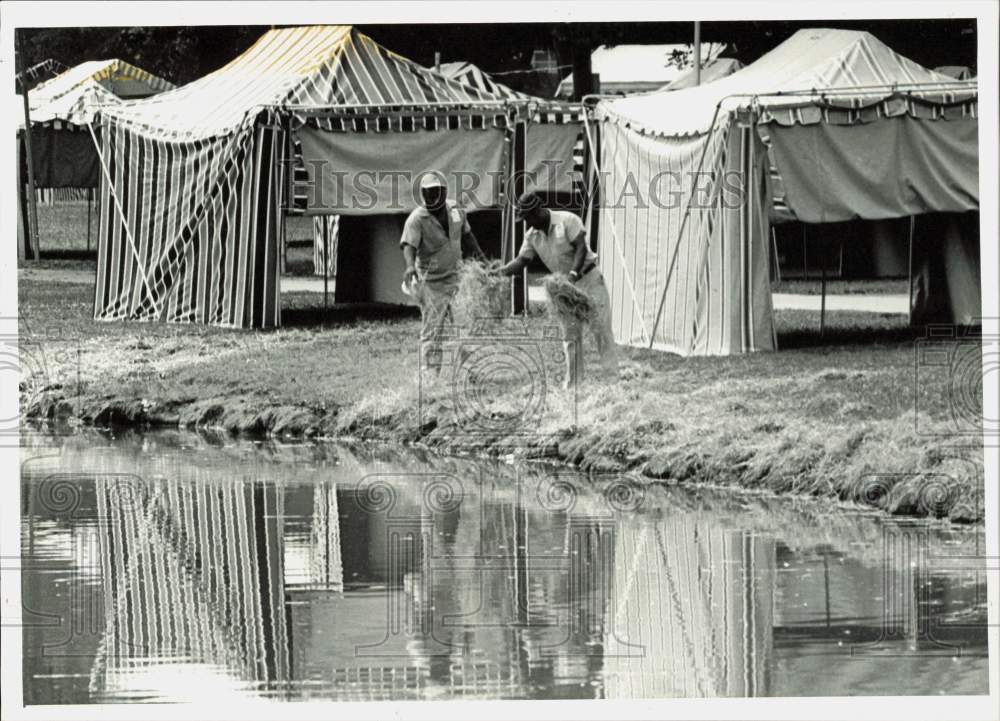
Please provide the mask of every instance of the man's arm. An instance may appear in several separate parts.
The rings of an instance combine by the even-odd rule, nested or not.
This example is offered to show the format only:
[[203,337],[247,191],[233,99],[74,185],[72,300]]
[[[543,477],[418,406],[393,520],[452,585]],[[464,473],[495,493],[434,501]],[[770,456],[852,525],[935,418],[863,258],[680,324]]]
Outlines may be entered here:
[[404,282],[410,283],[416,275],[415,260],[416,262],[416,250],[410,244],[403,244],[402,249],[406,266],[404,274]]
[[500,268],[497,272],[504,275],[515,275],[522,272],[532,260],[536,258],[537,254],[531,242],[531,233],[525,235],[518,255],[510,262]]
[[414,219],[413,213],[405,221],[400,241],[400,243],[406,266],[404,273],[404,282],[408,284],[416,277],[416,259],[417,249],[420,245],[422,239],[420,229],[418,224]]
[[587,251],[587,245],[585,235],[585,231],[581,231],[571,243],[574,248],[574,261],[572,270],[570,272],[570,276],[574,281],[580,278],[586,261]]
[[471,257],[480,261],[486,261],[486,257],[479,245],[476,237],[470,227],[465,227],[462,232],[461,243],[463,259]]
[[521,272],[529,264],[529,259],[519,255],[510,262],[499,268],[497,272],[504,275],[515,275]]

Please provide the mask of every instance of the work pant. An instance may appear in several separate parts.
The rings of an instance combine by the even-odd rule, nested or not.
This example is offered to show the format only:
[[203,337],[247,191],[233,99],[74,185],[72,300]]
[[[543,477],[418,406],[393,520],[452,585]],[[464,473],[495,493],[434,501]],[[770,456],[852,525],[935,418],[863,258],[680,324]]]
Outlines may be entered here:
[[[618,371],[617,350],[611,324],[611,308],[609,294],[600,269],[595,268],[575,282],[576,287],[587,295],[594,309],[593,317],[587,324],[596,344],[604,374],[608,380],[616,380]],[[583,323],[576,321],[563,326],[563,337],[566,371],[564,386],[578,383],[583,376],[584,368]]]
[[443,280],[425,281],[419,283],[417,300],[421,311],[421,328],[420,332],[421,362],[424,369],[435,374],[440,373],[442,354],[441,345],[448,324],[452,322],[451,304],[458,288],[457,277]]

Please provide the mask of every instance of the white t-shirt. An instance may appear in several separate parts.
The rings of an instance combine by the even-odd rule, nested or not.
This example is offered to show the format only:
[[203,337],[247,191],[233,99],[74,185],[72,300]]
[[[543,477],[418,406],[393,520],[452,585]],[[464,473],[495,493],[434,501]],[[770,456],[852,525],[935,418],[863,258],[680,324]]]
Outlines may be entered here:
[[[548,230],[529,229],[526,233],[518,256],[529,260],[539,257],[551,273],[568,273],[574,268],[575,250],[572,241],[585,229],[582,220],[571,211],[549,210],[550,220]],[[588,247],[586,253],[586,264],[594,262],[598,256]]]

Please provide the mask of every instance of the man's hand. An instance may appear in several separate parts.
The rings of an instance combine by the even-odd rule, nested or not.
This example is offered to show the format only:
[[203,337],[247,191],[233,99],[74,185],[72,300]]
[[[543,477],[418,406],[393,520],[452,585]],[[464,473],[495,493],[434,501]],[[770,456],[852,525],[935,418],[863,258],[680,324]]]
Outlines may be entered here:
[[511,276],[520,273],[527,264],[525,260],[517,256],[515,259],[503,266],[493,271],[498,274]]
[[417,273],[415,268],[411,266],[412,267],[407,267],[404,273],[404,282],[408,285],[417,277]]

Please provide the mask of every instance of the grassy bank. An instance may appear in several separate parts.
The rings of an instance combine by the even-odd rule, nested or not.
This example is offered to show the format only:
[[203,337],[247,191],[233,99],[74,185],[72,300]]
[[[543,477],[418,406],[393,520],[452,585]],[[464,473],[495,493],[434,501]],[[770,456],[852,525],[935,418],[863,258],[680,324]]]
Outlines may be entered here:
[[[90,285],[32,278],[29,271],[20,284],[22,346],[31,376],[21,388],[25,415],[105,424],[221,427],[234,433],[304,436],[341,436],[420,443],[446,452],[549,457],[595,471],[630,471],[642,477],[680,483],[707,482],[859,501],[904,514],[945,516],[957,521],[981,521],[982,453],[977,447],[955,448],[954,380],[945,374],[921,375],[916,368],[915,336],[902,316],[828,313],[826,338],[818,338],[818,314],[804,310],[777,313],[780,352],[724,358],[682,359],[662,353],[623,348],[623,369],[619,380],[589,378],[576,393],[559,391],[560,357],[557,348],[541,355],[541,368],[534,375],[494,373],[472,385],[447,379],[428,385],[417,374],[417,319],[413,309],[338,308],[324,315],[320,296],[294,293],[283,298],[285,327],[275,332],[257,333],[178,325],[92,322]],[[531,381],[545,398],[520,417]],[[535,317],[527,330],[535,333],[546,321]],[[589,369],[597,369],[592,347],[588,347]]]

